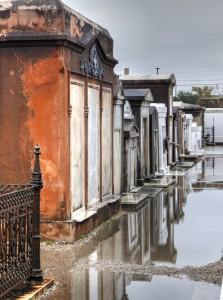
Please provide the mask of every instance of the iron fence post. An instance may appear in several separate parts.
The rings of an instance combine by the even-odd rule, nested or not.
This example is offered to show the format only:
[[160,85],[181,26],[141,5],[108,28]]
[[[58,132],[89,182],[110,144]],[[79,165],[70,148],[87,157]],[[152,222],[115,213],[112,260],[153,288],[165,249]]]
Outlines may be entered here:
[[42,174],[40,168],[39,158],[40,154],[41,154],[39,145],[37,144],[34,150],[35,159],[34,164],[34,166],[31,178],[31,183],[34,187],[34,195],[33,216],[33,279],[36,281],[42,281],[43,279],[43,270],[41,269],[40,254],[40,237],[41,239],[40,232],[40,192],[43,186],[42,178]]

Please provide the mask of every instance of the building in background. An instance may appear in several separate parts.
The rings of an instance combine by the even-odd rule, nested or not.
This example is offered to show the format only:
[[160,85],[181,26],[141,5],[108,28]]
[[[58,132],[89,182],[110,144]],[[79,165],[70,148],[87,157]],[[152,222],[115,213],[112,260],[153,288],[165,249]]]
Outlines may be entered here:
[[120,78],[122,81],[124,89],[129,88],[133,88],[144,89],[149,88],[153,96],[154,103],[164,103],[167,107],[166,130],[166,134],[168,138],[167,145],[167,152],[168,154],[167,159],[168,165],[171,165],[173,161],[173,110],[172,112],[173,104],[173,90],[176,83],[175,74],[157,74],[153,75],[137,74],[130,74],[129,69],[125,69],[125,74],[120,76]]
[[203,153],[204,137],[204,122],[205,108],[199,105],[190,104],[179,101],[173,101],[174,111],[178,110],[178,114],[180,115],[179,122],[183,122],[183,126],[179,124],[179,149],[183,150],[182,149],[183,145],[184,150],[179,152],[179,154],[182,158],[185,154],[195,155],[198,154],[198,155]]
[[206,143],[211,145],[218,144],[223,144],[223,133],[222,129],[223,109],[223,96],[214,96],[212,97],[199,99],[199,104],[202,106],[206,108],[204,116],[204,135]]

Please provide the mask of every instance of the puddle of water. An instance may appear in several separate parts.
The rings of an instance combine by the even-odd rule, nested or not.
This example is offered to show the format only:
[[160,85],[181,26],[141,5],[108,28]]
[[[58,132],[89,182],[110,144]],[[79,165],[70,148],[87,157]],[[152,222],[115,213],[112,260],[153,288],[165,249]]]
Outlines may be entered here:
[[91,268],[88,272],[78,272],[78,270],[73,270],[72,290],[71,299],[79,300],[92,299],[98,300],[121,299],[141,300],[145,299],[156,300],[164,300],[168,299],[181,300],[219,300],[221,291],[220,287],[215,285],[191,281],[185,278],[172,278],[164,276],[154,276],[151,274],[142,275],[126,273],[108,272],[98,272]]
[[188,265],[204,265],[218,260],[222,257],[223,243],[222,233],[223,223],[222,211],[223,207],[223,190],[201,190],[203,191],[191,193],[188,197],[187,204],[184,208],[184,222],[178,226],[175,226],[174,231],[174,244],[177,251],[177,260],[176,262],[177,266]]
[[165,299],[182,300],[220,300],[220,287],[215,285],[191,281],[185,278],[180,279],[164,276],[157,276],[148,271],[152,265],[165,265],[179,267],[188,265],[193,266],[201,266],[217,261],[222,257],[223,243],[222,236],[223,220],[222,216],[223,204],[223,190],[219,189],[208,190],[205,185],[198,189],[192,185],[200,180],[205,182],[206,178],[215,180],[219,176],[223,176],[223,159],[218,159],[214,165],[214,174],[212,163],[211,170],[207,160],[199,163],[192,170],[188,170],[184,176],[176,176],[177,186],[172,186],[158,194],[155,198],[147,200],[146,205],[135,211],[127,212],[121,216],[116,226],[106,231],[105,239],[99,238],[90,255],[83,255],[83,264],[80,259],[75,267],[70,266],[71,270],[64,275],[64,282],[49,299],[81,300],[94,299],[108,300],[113,299],[142,299],[161,300]]
[[199,283],[190,281],[186,279],[179,279],[164,277],[154,277],[152,282],[133,282],[127,287],[126,292],[131,300],[137,299],[144,300],[150,299],[151,300],[164,300],[168,299],[183,300],[219,300],[220,294],[220,287],[215,286],[210,284]]

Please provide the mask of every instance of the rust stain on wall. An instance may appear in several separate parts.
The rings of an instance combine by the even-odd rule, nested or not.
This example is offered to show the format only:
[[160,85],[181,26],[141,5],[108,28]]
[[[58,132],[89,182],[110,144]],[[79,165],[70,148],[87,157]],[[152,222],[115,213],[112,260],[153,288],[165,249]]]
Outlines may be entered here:
[[25,88],[28,89],[33,89],[42,86],[43,89],[46,84],[47,86],[47,91],[45,92],[50,92],[50,96],[51,94],[52,86],[58,79],[59,73],[63,68],[63,66],[61,62],[61,57],[48,57],[50,58],[40,59],[33,63],[26,65],[25,70],[24,84]]
[[[66,145],[62,143],[65,134],[63,127],[61,127],[62,121],[65,116],[64,98],[60,92],[64,87],[61,78],[61,70],[63,70],[62,57],[62,51],[56,50],[48,56],[50,57],[40,58],[33,62],[27,63],[24,68],[24,72],[22,78],[24,82],[24,93],[28,99],[27,104],[29,108],[29,116],[25,126],[30,130],[30,139],[39,143],[42,151],[41,160],[41,166],[45,188],[42,191],[41,214],[43,219],[61,219],[61,202],[64,203],[64,188],[65,182],[63,180],[67,171],[62,162],[66,160],[65,156],[67,149]],[[61,147],[64,147],[64,151],[61,151]]]
[[28,129],[24,125],[27,119],[28,109],[26,104],[27,100],[22,91],[22,83],[21,74],[23,70],[23,66],[17,58],[13,51],[8,49],[0,49],[1,58],[0,63],[0,75],[1,79],[0,84],[0,91],[1,89],[0,100],[1,104],[0,117],[1,145],[0,162],[1,160],[0,177],[0,182],[11,183],[25,183],[29,182],[30,176],[30,168],[31,154],[29,150],[31,146],[30,140],[26,138],[26,143],[24,146],[22,135],[29,135]]

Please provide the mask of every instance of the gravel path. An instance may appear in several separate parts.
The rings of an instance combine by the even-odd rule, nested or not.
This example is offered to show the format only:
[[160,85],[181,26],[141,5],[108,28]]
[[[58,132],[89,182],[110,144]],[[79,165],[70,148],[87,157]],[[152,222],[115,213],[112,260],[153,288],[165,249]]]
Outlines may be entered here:
[[223,273],[223,260],[200,267],[196,267],[188,266],[180,268],[171,267],[165,266],[145,265],[145,266],[141,265],[125,263],[124,262],[108,260],[99,262],[95,262],[84,259],[75,264],[78,269],[86,269],[93,268],[97,271],[108,271],[113,272],[133,274],[140,275],[146,275],[150,274],[163,276],[167,276],[181,278],[186,275],[190,279],[196,281],[201,281],[214,284],[221,285],[222,281]]

